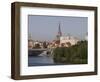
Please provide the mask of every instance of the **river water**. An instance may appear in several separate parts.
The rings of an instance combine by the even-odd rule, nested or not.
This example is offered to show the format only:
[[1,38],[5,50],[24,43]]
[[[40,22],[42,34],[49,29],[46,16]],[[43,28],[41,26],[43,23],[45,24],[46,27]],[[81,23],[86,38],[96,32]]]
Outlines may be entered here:
[[28,59],[28,66],[37,66],[50,65],[54,65],[55,64],[52,57],[46,56],[29,56]]

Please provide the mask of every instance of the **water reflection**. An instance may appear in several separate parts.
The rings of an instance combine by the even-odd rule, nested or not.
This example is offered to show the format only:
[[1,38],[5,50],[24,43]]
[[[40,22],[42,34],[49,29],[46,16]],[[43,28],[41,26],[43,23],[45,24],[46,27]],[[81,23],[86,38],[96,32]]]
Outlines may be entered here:
[[30,49],[28,52],[28,66],[36,66],[47,65],[51,65],[55,64],[53,60],[53,58],[51,54],[47,54],[47,53],[48,52],[43,49]]

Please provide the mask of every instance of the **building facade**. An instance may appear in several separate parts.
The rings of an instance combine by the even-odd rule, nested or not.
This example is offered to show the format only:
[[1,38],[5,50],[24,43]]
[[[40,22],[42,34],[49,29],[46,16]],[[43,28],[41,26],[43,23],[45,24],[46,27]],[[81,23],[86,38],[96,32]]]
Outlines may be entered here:
[[77,44],[78,41],[80,41],[76,38],[72,36],[61,36],[60,39],[60,45],[63,44],[67,47]]

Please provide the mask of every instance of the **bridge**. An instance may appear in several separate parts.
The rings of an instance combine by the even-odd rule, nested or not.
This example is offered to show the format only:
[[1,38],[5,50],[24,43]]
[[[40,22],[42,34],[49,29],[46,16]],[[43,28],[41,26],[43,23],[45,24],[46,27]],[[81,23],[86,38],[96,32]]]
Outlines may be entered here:
[[45,48],[43,49],[28,49],[28,55],[31,56],[35,56],[44,55],[48,55],[47,52],[51,53],[53,51],[51,49]]

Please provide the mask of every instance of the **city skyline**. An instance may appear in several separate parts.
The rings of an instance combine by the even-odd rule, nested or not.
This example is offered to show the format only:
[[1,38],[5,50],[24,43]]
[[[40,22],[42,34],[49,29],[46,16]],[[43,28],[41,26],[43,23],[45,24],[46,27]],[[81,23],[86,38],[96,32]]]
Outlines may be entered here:
[[58,28],[60,27],[62,34],[62,36],[71,35],[80,39],[84,39],[86,35],[87,31],[87,21],[88,21],[87,17],[77,17],[61,16],[45,16],[33,15],[29,15],[28,18],[28,35],[32,35],[31,36],[33,40],[46,41],[51,41],[55,39],[58,33]]

